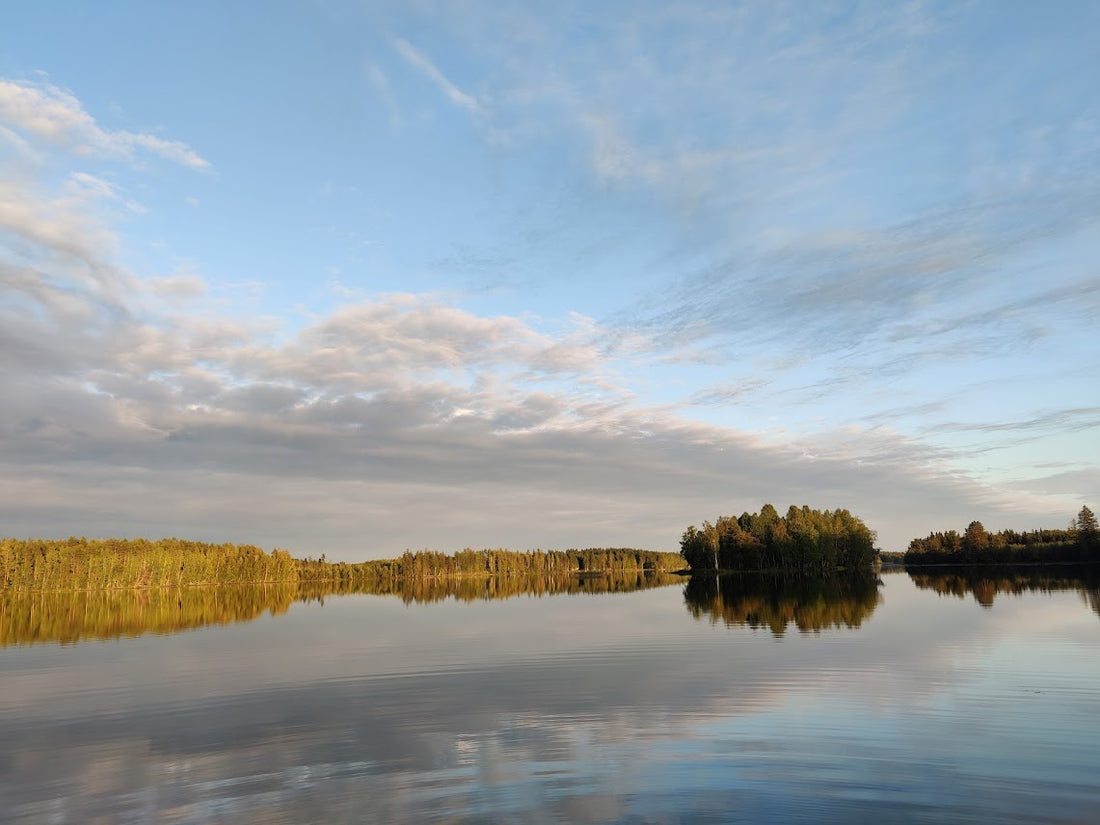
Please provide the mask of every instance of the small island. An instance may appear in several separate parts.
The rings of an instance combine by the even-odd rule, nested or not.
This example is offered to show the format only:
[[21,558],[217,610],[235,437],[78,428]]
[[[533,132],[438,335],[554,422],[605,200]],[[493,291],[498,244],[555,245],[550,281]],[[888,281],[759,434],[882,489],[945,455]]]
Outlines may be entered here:
[[690,525],[681,537],[681,553],[693,572],[774,570],[826,576],[839,569],[869,569],[876,559],[875,535],[863,521],[844,509],[822,511],[791,505],[783,518],[771,504],[765,504],[757,514],[744,513],[738,517],[719,517],[715,523],[704,522],[701,529]]

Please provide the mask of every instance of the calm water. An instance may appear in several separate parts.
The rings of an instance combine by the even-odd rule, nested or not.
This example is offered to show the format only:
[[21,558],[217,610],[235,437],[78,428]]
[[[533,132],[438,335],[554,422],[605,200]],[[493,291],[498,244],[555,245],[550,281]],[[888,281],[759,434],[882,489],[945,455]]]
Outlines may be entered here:
[[845,822],[1100,822],[1100,627],[1095,586],[1066,582],[891,576],[847,592],[792,586],[777,591],[750,579],[704,580],[623,593],[520,596],[502,600],[406,600],[393,596],[348,595],[303,603],[276,593],[271,609],[224,608],[230,597],[206,595],[206,620],[187,619],[176,633],[162,615],[146,635],[132,624],[105,629],[96,611],[113,616],[124,608],[82,603],[65,621],[86,623],[63,644],[52,607],[37,603],[5,608],[0,667],[0,819],[6,822],[324,822],[576,822],[580,823]]

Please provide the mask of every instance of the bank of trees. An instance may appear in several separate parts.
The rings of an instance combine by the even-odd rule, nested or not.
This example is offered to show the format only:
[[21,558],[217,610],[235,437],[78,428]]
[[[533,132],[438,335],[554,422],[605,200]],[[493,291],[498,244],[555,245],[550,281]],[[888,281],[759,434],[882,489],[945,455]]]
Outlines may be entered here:
[[0,587],[38,591],[163,588],[235,584],[315,583],[328,587],[336,585],[369,585],[400,580],[465,576],[523,577],[583,573],[619,573],[631,571],[671,572],[684,566],[680,555],[624,548],[592,548],[583,550],[514,552],[505,550],[466,550],[450,555],[428,551],[408,552],[396,559],[376,560],[354,564],[316,559],[296,559],[280,548],[268,553],[253,545],[213,544],[175,539],[92,539],[73,537],[62,540],[0,539]]
[[352,578],[364,577],[398,579],[480,575],[515,577],[563,574],[642,571],[671,572],[683,568],[683,560],[678,554],[623,548],[590,548],[581,550],[555,551],[538,550],[522,552],[503,550],[477,550],[467,549],[451,555],[428,551],[407,552],[397,559],[348,566],[347,574]]
[[1004,530],[989,532],[980,521],[972,521],[961,534],[954,530],[930,533],[926,538],[912,539],[904,557],[905,564],[964,564],[1070,562],[1100,561],[1100,530],[1092,510],[1085,505],[1067,529],[1040,529],[1029,531]]
[[21,539],[0,539],[0,586],[38,591],[166,587],[235,583],[266,584],[298,581],[298,561],[285,551],[276,549],[270,554],[253,545],[213,544],[171,538],[152,541],[145,539],[113,539],[97,540],[71,536],[65,540]]
[[681,554],[692,570],[783,570],[804,572],[816,575],[826,574],[838,568],[867,568],[875,560],[874,533],[861,520],[844,509],[820,511],[792,505],[782,518],[771,504],[765,504],[759,513],[744,513],[738,517],[719,517],[714,524],[705,521],[700,529],[690,525],[681,538]]

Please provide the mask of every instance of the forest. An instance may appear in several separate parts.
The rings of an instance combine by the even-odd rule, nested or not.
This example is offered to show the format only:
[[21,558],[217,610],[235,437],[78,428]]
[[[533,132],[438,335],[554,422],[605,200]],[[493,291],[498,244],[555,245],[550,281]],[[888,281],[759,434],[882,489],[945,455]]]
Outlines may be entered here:
[[1003,530],[989,533],[980,521],[972,521],[961,535],[955,530],[931,533],[925,538],[912,539],[904,556],[905,565],[938,564],[996,564],[1100,561],[1100,529],[1093,511],[1085,505],[1067,529],[1039,529],[1028,531]]
[[74,536],[64,540],[0,539],[0,586],[11,589],[39,591],[163,588],[235,584],[289,584],[312,583],[372,587],[405,580],[460,577],[543,577],[556,574],[582,574],[641,571],[654,573],[671,572],[684,567],[679,554],[620,548],[597,548],[563,551],[464,550],[452,555],[427,551],[407,552],[398,558],[357,563],[329,562],[324,559],[297,559],[281,548],[268,553],[252,545],[214,544],[173,539],[92,539]]
[[[329,588],[369,588],[376,592],[396,592],[397,583],[466,577],[508,579],[548,582],[560,576],[641,572],[654,575],[682,571],[685,562],[692,572],[772,570],[826,577],[839,569],[868,569],[876,559],[875,533],[846,509],[820,511],[791,505],[783,517],[768,503],[757,513],[721,517],[683,532],[679,554],[625,548],[513,551],[503,549],[465,550],[450,554],[429,551],[407,552],[398,558],[351,563],[294,557],[282,548],[267,552],[253,545],[203,543],[178,539],[0,539],[0,588],[41,592],[157,588],[242,584],[261,585],[314,583]],[[1094,513],[1086,505],[1067,529],[989,532],[976,520],[963,531],[936,532],[911,542],[904,556],[905,565],[1100,561],[1100,533]]]
[[757,514],[744,513],[738,517],[720,517],[712,524],[706,521],[699,530],[692,524],[681,537],[681,553],[692,571],[728,571],[773,570],[795,571],[817,575],[827,575],[840,568],[869,568],[875,560],[874,533],[858,518],[845,509],[820,511],[791,505],[783,518],[771,504],[765,504]]

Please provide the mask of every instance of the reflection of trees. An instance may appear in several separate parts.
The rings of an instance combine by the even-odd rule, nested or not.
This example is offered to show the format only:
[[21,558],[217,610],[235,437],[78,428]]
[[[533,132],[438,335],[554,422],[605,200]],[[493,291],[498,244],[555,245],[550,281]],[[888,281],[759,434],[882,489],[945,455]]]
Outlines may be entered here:
[[65,644],[88,640],[138,636],[148,633],[167,634],[204,626],[253,620],[266,612],[281,614],[300,596],[296,585],[269,585],[265,586],[228,587],[156,588],[62,592],[8,591],[0,595],[0,646],[54,642]]
[[509,598],[522,595],[591,594],[621,593],[682,582],[679,576],[648,571],[624,574],[568,574],[520,577],[484,576],[447,577],[359,583],[314,581],[266,585],[66,591],[0,591],[0,646],[57,642],[64,644],[151,634],[168,634],[210,625],[251,621],[268,612],[274,615],[285,613],[292,603],[354,593],[398,596],[407,603],[440,601],[449,598],[465,601]]
[[355,587],[353,592],[398,596],[407,603],[437,602],[451,598],[461,601],[472,601],[506,599],[524,595],[537,597],[561,594],[596,594],[623,593],[675,584],[683,581],[681,576],[650,571],[639,571],[626,573],[574,574],[567,573],[530,576],[476,576],[404,579],[377,582]]
[[983,607],[992,608],[996,596],[1000,594],[1018,595],[1029,592],[1052,592],[1077,590],[1089,608],[1100,615],[1100,568],[1094,565],[1066,565],[1048,566],[1035,566],[963,567],[943,567],[932,570],[925,568],[907,570],[909,575],[918,588],[933,590],[939,595],[965,598],[971,594]]
[[762,573],[727,574],[719,576],[694,576],[685,584],[684,595],[688,609],[697,620],[707,615],[712,623],[723,622],[728,626],[768,627],[777,637],[782,635],[791,622],[802,632],[819,631],[826,628],[857,627],[872,613],[880,602],[878,578],[871,572],[853,571],[849,574],[825,579]]

